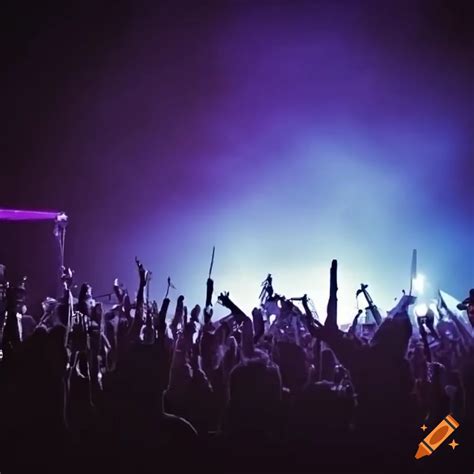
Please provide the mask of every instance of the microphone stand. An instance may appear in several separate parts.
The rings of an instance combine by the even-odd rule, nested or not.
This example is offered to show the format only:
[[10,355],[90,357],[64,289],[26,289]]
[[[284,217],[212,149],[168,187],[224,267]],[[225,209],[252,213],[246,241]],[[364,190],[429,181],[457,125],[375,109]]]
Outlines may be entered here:
[[[62,213],[58,213],[55,219],[54,234],[58,242],[59,252],[59,277],[61,277],[63,273],[64,262],[65,258],[65,247],[66,229],[68,222],[68,217],[63,211]],[[61,296],[63,288],[62,284],[60,282],[58,294]]]

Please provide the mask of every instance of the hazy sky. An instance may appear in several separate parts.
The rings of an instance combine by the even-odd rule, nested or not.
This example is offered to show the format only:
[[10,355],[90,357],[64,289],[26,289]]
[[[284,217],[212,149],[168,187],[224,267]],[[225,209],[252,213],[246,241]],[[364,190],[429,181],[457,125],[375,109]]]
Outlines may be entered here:
[[[472,190],[473,162],[473,17],[467,3],[442,1],[411,2],[347,1],[328,2],[264,1],[170,3],[159,6],[136,2],[92,3],[31,12],[12,11],[6,32],[7,72],[3,80],[5,137],[3,143],[0,204],[7,207],[65,210],[70,215],[66,258],[81,279],[87,280],[100,292],[107,292],[115,275],[120,277],[132,288],[135,284],[133,256],[139,255],[154,272],[153,294],[161,299],[169,274],[190,305],[204,300],[206,276],[212,245],[216,244],[215,287],[227,290],[248,310],[259,295],[259,284],[269,271],[274,274],[276,290],[289,296],[312,295],[322,313],[326,304],[330,259],[339,258],[341,320],[352,319],[357,285],[369,282],[375,301],[387,309],[408,283],[411,250],[418,248],[420,271],[426,274],[430,292],[440,287],[462,299],[474,282],[472,253],[474,206]],[[48,226],[0,225],[0,260],[18,264],[21,272],[42,276],[32,265],[54,268],[54,243]]]

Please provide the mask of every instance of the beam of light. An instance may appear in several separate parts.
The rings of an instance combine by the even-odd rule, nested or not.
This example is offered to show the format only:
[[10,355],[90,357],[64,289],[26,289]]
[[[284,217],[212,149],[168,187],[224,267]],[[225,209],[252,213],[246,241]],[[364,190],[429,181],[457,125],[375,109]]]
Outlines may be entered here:
[[418,274],[413,280],[412,286],[415,293],[419,295],[423,294],[425,285],[425,276],[421,274]]
[[49,211],[26,210],[8,209],[0,209],[0,220],[19,221],[27,221],[48,220],[52,220],[56,219],[61,220],[67,220],[67,216],[63,212]]

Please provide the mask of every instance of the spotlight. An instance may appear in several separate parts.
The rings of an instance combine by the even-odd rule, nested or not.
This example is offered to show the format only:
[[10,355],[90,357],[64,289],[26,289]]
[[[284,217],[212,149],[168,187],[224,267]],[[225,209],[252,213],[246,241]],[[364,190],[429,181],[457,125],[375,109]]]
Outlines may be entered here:
[[412,284],[414,290],[418,295],[422,294],[424,290],[425,276],[421,274],[419,274],[413,279]]
[[416,305],[414,308],[414,312],[417,317],[425,317],[428,311],[428,306],[424,303],[423,303]]

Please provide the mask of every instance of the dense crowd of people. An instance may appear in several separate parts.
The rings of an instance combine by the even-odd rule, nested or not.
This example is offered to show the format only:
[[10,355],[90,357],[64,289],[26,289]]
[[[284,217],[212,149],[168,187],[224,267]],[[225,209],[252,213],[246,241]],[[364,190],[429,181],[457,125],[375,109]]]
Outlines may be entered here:
[[[468,317],[441,301],[420,318],[413,315],[414,298],[406,294],[394,310],[380,320],[377,316],[370,326],[358,323],[358,316],[345,332],[338,328],[336,282],[332,280],[325,324],[317,318],[306,295],[295,301],[276,294],[270,277],[265,281],[259,305],[247,316],[225,292],[216,300],[230,311],[228,316],[218,320],[213,319],[214,283],[210,277],[207,281],[205,306],[187,310],[184,297],[179,296],[173,313],[167,296],[160,305],[147,297],[149,273],[137,259],[138,289],[135,298],[116,280],[113,285],[115,304],[107,311],[94,300],[91,287],[85,283],[74,297],[72,270],[63,269],[63,298],[46,298],[41,316],[27,316],[25,283],[5,285],[1,300],[2,358],[0,365],[0,404],[2,412],[0,447],[0,469],[1,473],[26,471],[131,472],[161,472],[165,469],[247,472],[388,472],[394,470],[436,470],[444,465],[457,472],[471,472],[474,466],[469,460],[474,422],[474,336]],[[415,461],[414,454],[425,434],[423,428],[433,428],[449,413],[461,424],[455,435],[457,449],[445,445],[427,458]]]

